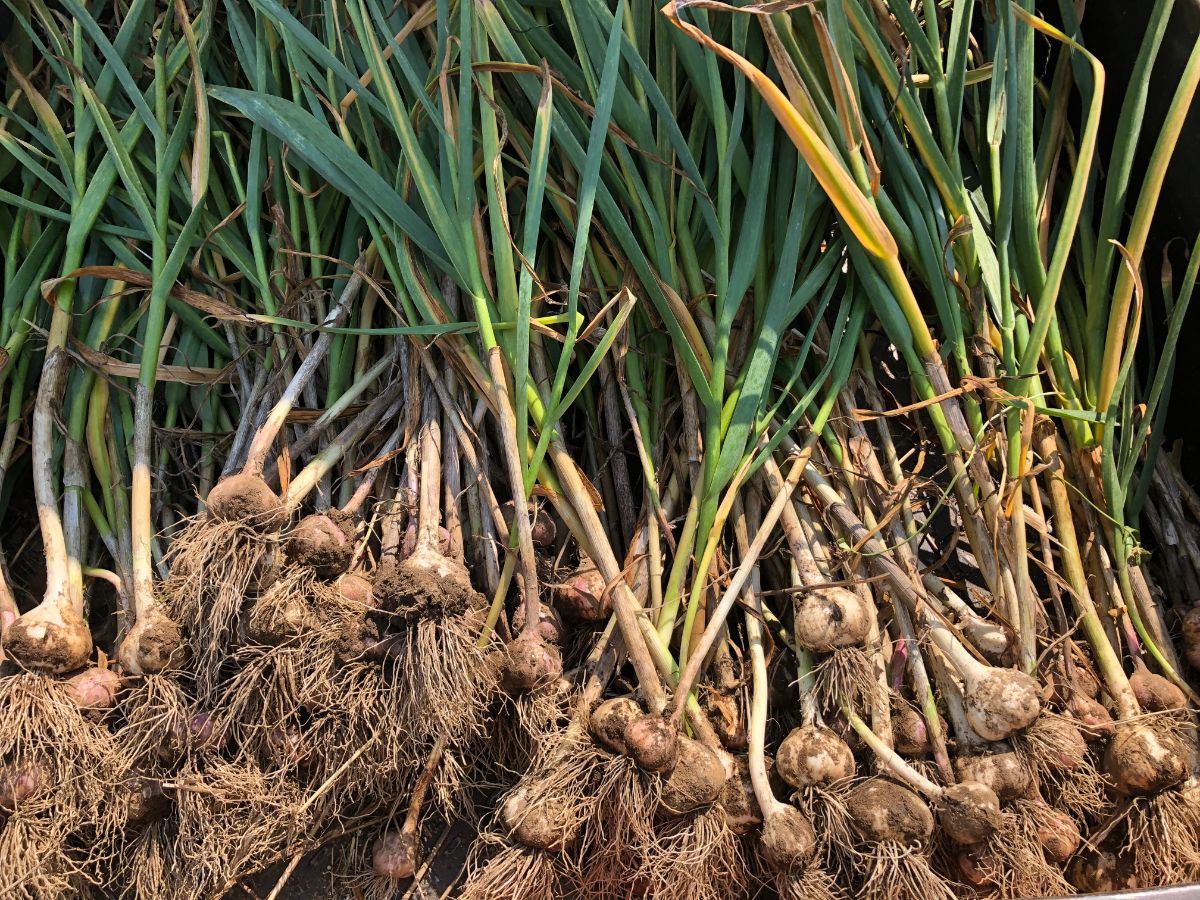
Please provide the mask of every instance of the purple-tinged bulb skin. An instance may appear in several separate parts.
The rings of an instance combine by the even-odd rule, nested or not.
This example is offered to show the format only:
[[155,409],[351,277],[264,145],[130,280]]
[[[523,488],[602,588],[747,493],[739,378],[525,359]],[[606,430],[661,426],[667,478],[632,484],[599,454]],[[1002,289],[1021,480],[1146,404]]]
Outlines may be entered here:
[[380,877],[396,880],[410,879],[415,874],[419,849],[415,836],[399,830],[389,830],[376,839],[372,849],[372,871]]
[[1138,659],[1134,664],[1135,672],[1129,679],[1130,686],[1141,708],[1147,712],[1161,712],[1186,708],[1187,698],[1182,690],[1165,677],[1150,672],[1142,660]]
[[117,672],[104,668],[92,667],[68,679],[66,683],[71,692],[72,699],[81,710],[108,710],[115,706],[117,697],[121,689],[121,677]]
[[506,647],[506,656],[501,676],[503,685],[510,694],[524,693],[550,683],[562,675],[562,662],[561,655],[555,646],[547,643],[537,634],[520,635]]
[[625,728],[624,739],[628,754],[640,768],[646,771],[663,774],[670,773],[677,761],[679,749],[679,735],[673,724],[661,716],[647,715],[632,722]]

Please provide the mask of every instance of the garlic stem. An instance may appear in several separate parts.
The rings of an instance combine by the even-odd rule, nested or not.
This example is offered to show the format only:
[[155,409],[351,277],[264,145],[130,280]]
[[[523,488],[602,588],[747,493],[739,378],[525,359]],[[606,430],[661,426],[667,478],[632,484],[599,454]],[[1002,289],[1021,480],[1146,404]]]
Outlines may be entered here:
[[688,696],[714,643],[720,634],[725,621],[737,599],[749,581],[759,558],[785,508],[790,504],[792,495],[803,475],[811,454],[802,452],[794,461],[786,479],[767,511],[753,539],[712,614],[703,634],[689,656],[686,667],[680,678],[672,704],[672,716],[678,721]]
[[863,742],[868,745],[873,752],[890,772],[930,799],[936,801],[942,797],[944,789],[927,778],[911,766],[890,747],[885,744],[871,729],[848,705],[843,705],[843,712],[850,724]]
[[[335,335],[329,331],[323,331],[317,339],[269,414],[263,426],[259,428],[251,443],[243,469],[245,473],[261,476],[268,455],[274,442],[296,402],[315,373],[332,345]],[[321,323],[324,328],[336,327],[344,321],[363,282],[362,268],[367,256],[359,256],[353,268],[353,272],[334,307]]]
[[[766,765],[765,750],[766,729],[769,716],[769,682],[761,629],[756,615],[748,615],[744,619],[751,665],[752,690],[749,714],[748,745],[748,769],[753,790],[764,820],[773,813],[785,805],[776,798],[771,787]],[[747,589],[745,598],[755,612],[761,609],[761,599],[753,589]]]

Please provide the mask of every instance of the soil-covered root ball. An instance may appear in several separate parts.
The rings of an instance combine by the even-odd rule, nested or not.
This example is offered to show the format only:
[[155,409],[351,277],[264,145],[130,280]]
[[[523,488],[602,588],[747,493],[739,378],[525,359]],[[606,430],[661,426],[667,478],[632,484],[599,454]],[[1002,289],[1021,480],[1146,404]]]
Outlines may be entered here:
[[558,900],[576,895],[574,887],[576,880],[575,872],[558,855],[537,852],[518,844],[512,843],[500,835],[485,833],[477,839],[471,853],[466,880],[456,895],[463,900],[497,900],[501,898],[521,898],[525,900]]
[[577,817],[567,804],[560,799],[550,796],[538,798],[525,788],[519,788],[504,801],[500,811],[503,823],[512,837],[524,846],[549,852],[561,852],[572,842],[578,831],[580,824]]
[[3,648],[5,655],[27,670],[51,674],[63,674],[77,670],[86,665],[92,653],[92,637],[86,621],[69,603],[43,603],[14,620],[3,636]]
[[972,845],[984,842],[1001,826],[1000,804],[997,795],[989,788],[977,782],[961,782],[944,789],[938,805],[937,814],[942,830],[953,843],[960,845]]
[[205,502],[208,513],[213,519],[226,522],[246,521],[262,524],[275,524],[282,514],[281,500],[259,475],[242,473],[224,479],[212,488]]
[[855,772],[855,761],[849,746],[830,729],[815,725],[807,725],[792,730],[779,745],[775,758],[775,771],[792,787],[801,788],[830,783],[851,777]]
[[315,599],[307,588],[313,588],[315,579],[305,570],[291,568],[286,576],[255,601],[245,619],[244,628],[245,636],[256,643],[266,646],[277,646],[293,640],[303,635],[320,632]]
[[540,686],[550,684],[562,675],[562,658],[557,648],[546,642],[537,634],[527,634],[518,637],[507,645],[501,676],[502,684],[506,691],[513,694],[529,692]]
[[641,768],[646,771],[663,774],[669,774],[676,764],[679,751],[679,734],[669,719],[660,716],[648,715],[639,718],[628,724],[623,734],[627,755]]
[[1025,795],[1029,790],[1031,782],[1031,773],[1025,761],[1005,744],[998,744],[991,753],[962,754],[954,759],[954,769],[960,780],[980,783],[994,792],[1003,803]]
[[629,696],[610,698],[598,705],[591,715],[589,723],[589,731],[596,742],[613,753],[626,754],[625,729],[643,715],[640,706]]
[[365,616],[349,616],[337,627],[333,648],[337,659],[343,663],[359,662],[370,656],[371,652],[379,646],[380,634],[378,623]]
[[340,516],[326,513],[321,513],[308,516],[301,520],[289,536],[284,547],[285,556],[292,564],[311,568],[322,579],[332,579],[346,572],[352,560],[354,548],[354,535],[350,522]]
[[329,627],[335,637],[333,644],[338,659],[344,663],[362,658],[378,641],[380,636],[378,623],[371,618],[369,614],[373,607],[373,586],[369,580],[356,573],[346,573],[339,577],[334,585],[339,601],[338,620]]
[[1038,769],[1064,773],[1076,771],[1088,764],[1088,746],[1082,730],[1068,718],[1056,715],[1042,715],[1030,728],[1012,742],[1014,747],[1022,751]]
[[460,615],[470,609],[485,605],[481,597],[471,586],[465,568],[458,562],[434,552],[419,551],[398,565],[383,567],[375,578],[373,594],[377,608],[408,623],[422,618],[439,619]]
[[1181,741],[1170,733],[1147,723],[1134,723],[1118,726],[1105,754],[1103,766],[1119,792],[1128,796],[1154,794],[1183,781],[1187,773],[1187,761],[1185,749]]
[[121,676],[116,672],[107,668],[91,667],[67,679],[66,684],[76,705],[81,709],[103,711],[114,707],[121,688]]
[[725,785],[727,774],[725,767],[717,754],[700,743],[681,735],[678,739],[678,755],[676,763],[670,775],[663,784],[660,796],[660,807],[670,815],[682,815],[705,807],[716,801]]
[[392,829],[385,832],[378,837],[372,846],[371,857],[372,872],[381,877],[396,880],[412,878],[416,871],[419,847],[416,836],[405,831]]
[[850,589],[838,587],[828,587],[807,593],[796,607],[794,621],[794,628],[797,641],[804,647],[821,652],[825,652],[861,644],[867,635],[871,622],[871,616],[862,597]]
[[881,779],[872,779],[853,789],[846,797],[846,808],[854,828],[863,840],[876,843],[893,842],[906,846],[923,845],[930,839],[934,829],[933,814],[923,800],[911,790]]
[[1041,688],[1034,678],[1018,670],[982,667],[966,679],[965,702],[968,720],[974,730],[986,740],[995,741],[1003,740],[1013,733],[1027,727],[1038,717],[1041,707]]
[[781,804],[765,818],[760,839],[760,849],[767,863],[776,871],[786,873],[802,868],[811,856],[816,844],[816,837],[812,824],[806,815],[796,808]]
[[1187,698],[1182,690],[1165,677],[1150,672],[1142,660],[1137,658],[1134,665],[1135,671],[1129,679],[1129,684],[1141,708],[1147,712],[1160,712],[1186,708]]

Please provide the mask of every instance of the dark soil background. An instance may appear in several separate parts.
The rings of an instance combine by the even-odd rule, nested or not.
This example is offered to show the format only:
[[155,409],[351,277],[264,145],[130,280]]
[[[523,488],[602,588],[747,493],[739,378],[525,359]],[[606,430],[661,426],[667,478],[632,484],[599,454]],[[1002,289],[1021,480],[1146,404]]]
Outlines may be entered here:
[[[474,835],[467,828],[459,826],[451,830],[424,876],[413,885],[407,894],[398,894],[406,900],[437,900],[442,897],[454,897],[457,884],[461,879],[464,863]],[[331,873],[331,850],[327,848],[308,856],[289,877],[278,895],[279,900],[330,900],[354,897],[353,893],[346,890],[335,891],[335,883]],[[241,885],[228,894],[229,900],[261,900],[271,894],[286,866],[281,863]],[[439,835],[434,833],[426,838],[436,841]]]

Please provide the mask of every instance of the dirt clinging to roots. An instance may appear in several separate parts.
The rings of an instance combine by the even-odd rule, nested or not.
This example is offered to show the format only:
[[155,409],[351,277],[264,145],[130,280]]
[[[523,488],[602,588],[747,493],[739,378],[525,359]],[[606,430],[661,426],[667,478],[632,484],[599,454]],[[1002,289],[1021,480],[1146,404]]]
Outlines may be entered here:
[[399,566],[389,569],[377,577],[374,583],[373,595],[378,608],[387,615],[403,622],[459,616],[468,610],[483,605],[479,594],[470,587],[452,578],[443,577],[429,570],[402,562]]

